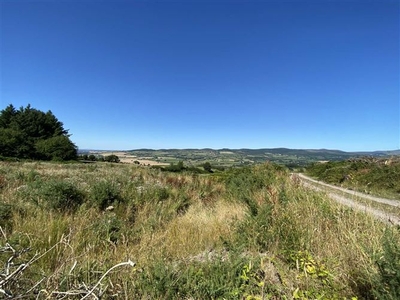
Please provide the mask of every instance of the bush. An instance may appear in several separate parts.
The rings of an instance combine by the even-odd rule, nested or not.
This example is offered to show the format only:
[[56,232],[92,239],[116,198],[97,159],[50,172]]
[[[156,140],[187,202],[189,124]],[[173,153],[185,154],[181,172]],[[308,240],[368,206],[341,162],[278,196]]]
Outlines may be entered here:
[[83,193],[79,190],[71,183],[63,181],[51,181],[41,183],[42,188],[41,195],[48,205],[52,209],[62,212],[67,212],[72,211],[79,207],[83,203],[84,197]]
[[92,187],[90,195],[95,204],[100,210],[104,210],[109,206],[116,202],[118,203],[123,201],[118,188],[114,183],[107,181],[100,181],[102,182],[98,182]]

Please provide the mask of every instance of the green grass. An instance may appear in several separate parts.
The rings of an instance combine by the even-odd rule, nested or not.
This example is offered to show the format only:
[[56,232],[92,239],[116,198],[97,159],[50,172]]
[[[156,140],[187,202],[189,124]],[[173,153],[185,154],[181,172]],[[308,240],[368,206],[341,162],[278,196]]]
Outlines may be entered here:
[[[397,265],[392,263],[400,258],[398,250],[400,238],[397,228],[390,228],[366,215],[333,203],[322,194],[307,190],[290,178],[288,169],[272,164],[264,164],[205,175],[186,173],[171,173],[135,165],[98,163],[94,164],[20,163],[4,162],[0,164],[0,211],[2,232],[0,236],[0,273],[5,274],[7,262],[12,256],[12,250],[6,250],[7,243],[21,254],[13,258],[14,265],[8,267],[10,272],[20,265],[34,259],[24,271],[0,288],[16,295],[28,291],[26,298],[54,299],[62,293],[80,290],[81,295],[69,295],[67,299],[81,299],[91,288],[97,294],[104,292],[103,298],[134,299],[299,299],[372,299],[396,297],[399,284]],[[124,265],[113,270],[96,286],[103,274],[117,264],[129,260],[135,261],[135,267]]]

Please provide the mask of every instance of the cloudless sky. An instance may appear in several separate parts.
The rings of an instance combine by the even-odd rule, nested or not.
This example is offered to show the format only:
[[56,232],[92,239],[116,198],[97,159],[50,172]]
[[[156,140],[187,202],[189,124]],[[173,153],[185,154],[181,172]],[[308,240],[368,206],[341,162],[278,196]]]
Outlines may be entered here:
[[102,1],[0,0],[0,110],[11,104],[18,108],[30,103],[32,107],[45,111],[51,110],[70,132],[72,141],[81,149],[194,148],[325,148],[349,151],[368,150],[392,150],[400,148],[400,54],[399,50],[400,28],[400,5],[398,1],[384,0],[371,0],[213,1]]

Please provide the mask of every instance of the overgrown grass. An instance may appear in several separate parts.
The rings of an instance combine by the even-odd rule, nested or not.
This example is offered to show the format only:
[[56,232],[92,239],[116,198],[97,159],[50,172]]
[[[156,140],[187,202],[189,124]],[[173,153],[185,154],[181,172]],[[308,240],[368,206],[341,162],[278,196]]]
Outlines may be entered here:
[[[272,164],[258,165],[211,175],[199,175],[187,173],[168,173],[135,165],[30,163],[2,162],[0,166],[0,225],[2,229],[0,248],[9,244],[17,251],[23,251],[14,260],[16,265],[35,257],[35,253],[42,254],[17,279],[0,287],[16,295],[40,282],[29,294],[33,298],[44,299],[60,297],[58,293],[81,289],[83,283],[88,287],[93,287],[110,267],[129,259],[136,262],[135,268],[123,267],[111,272],[98,286],[96,293],[103,289],[103,298],[134,299],[280,299],[379,299],[384,296],[388,299],[396,299],[400,283],[398,273],[399,245],[400,237],[396,228],[389,228],[368,216],[331,202],[321,194],[306,189],[291,179],[287,170]],[[0,252],[2,266],[10,259],[10,252]],[[69,295],[67,299],[81,299],[81,295]]]

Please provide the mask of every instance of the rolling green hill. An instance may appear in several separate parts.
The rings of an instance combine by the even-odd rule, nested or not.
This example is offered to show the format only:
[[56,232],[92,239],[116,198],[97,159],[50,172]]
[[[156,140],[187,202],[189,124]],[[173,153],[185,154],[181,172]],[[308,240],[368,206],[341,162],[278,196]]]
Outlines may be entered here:
[[289,149],[285,148],[245,149],[207,149],[161,149],[157,150],[149,149],[140,149],[127,151],[129,154],[142,158],[144,157],[158,162],[171,163],[175,163],[181,161],[188,165],[198,165],[209,161],[214,166],[241,166],[268,161],[279,163],[291,167],[300,167],[305,166],[313,162],[322,161],[340,161],[355,157],[369,156],[378,157],[400,154],[400,151],[355,152],[346,152],[338,150],[316,149]]

